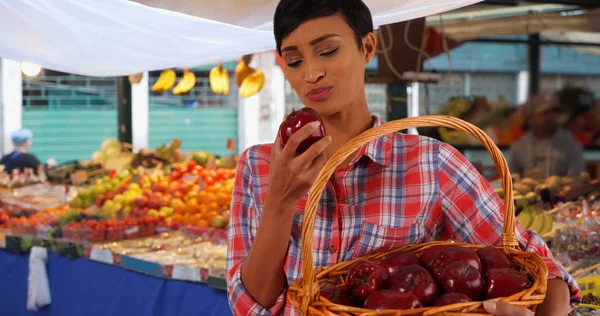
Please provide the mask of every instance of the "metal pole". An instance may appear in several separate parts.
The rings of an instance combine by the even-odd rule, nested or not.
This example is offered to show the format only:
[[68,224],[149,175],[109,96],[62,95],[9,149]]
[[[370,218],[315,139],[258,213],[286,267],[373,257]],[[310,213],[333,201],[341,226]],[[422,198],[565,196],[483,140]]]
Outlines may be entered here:
[[122,76],[118,78],[117,89],[117,100],[118,122],[118,138],[120,142],[131,144],[133,143],[132,114],[132,88],[127,76]]
[[540,38],[539,34],[534,34],[529,36],[528,56],[528,60],[529,76],[530,76],[529,83],[529,90],[531,96],[539,91],[540,83],[540,77],[541,51]]

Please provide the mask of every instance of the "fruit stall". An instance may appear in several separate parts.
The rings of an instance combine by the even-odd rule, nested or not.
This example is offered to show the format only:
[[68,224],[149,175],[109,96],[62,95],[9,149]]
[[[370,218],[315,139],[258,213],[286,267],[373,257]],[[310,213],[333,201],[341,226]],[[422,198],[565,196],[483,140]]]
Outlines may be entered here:
[[158,311],[171,311],[184,316],[200,309],[211,315],[230,315],[225,288],[225,260],[229,209],[237,156],[220,157],[201,151],[184,154],[179,148],[180,142],[176,140],[153,150],[144,150],[134,154],[128,150],[128,146],[113,139],[107,139],[89,161],[76,161],[57,166],[34,177],[5,176],[0,191],[0,252],[0,274],[11,286],[2,288],[0,296],[11,298],[12,303],[0,307],[10,315],[24,315],[27,296],[12,293],[27,293],[31,286],[31,259],[28,253],[42,247],[48,252],[47,276],[52,302],[48,308],[49,314],[60,314],[67,310],[74,314],[97,315],[111,314],[115,310],[125,314],[134,314],[145,309],[150,315]]

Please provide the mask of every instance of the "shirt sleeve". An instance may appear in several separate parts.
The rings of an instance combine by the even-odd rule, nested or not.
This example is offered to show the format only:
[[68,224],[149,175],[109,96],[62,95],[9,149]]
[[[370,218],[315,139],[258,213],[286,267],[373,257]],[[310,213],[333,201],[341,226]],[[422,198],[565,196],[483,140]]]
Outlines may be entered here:
[[[501,236],[504,218],[504,204],[489,183],[482,177],[465,157],[452,147],[446,144],[441,144],[438,159],[441,202],[443,210],[446,231],[454,240],[476,244],[485,244],[497,246],[501,245]],[[580,289],[575,281],[555,259],[545,243],[537,233],[526,230],[517,223],[516,235],[521,249],[525,251],[532,251],[538,253],[543,259],[549,270],[548,279],[561,278],[568,284],[571,296],[570,303],[572,308],[581,301]]]
[[277,299],[276,304],[270,308],[265,308],[255,301],[246,289],[241,279],[241,271],[243,263],[248,255],[255,236],[258,223],[257,215],[253,195],[251,172],[251,162],[250,153],[253,149],[249,149],[241,155],[238,164],[234,184],[228,233],[228,245],[226,263],[226,267],[227,273],[226,277],[228,297],[230,306],[234,315],[277,315],[282,311],[285,304],[285,295],[287,292],[285,287]]

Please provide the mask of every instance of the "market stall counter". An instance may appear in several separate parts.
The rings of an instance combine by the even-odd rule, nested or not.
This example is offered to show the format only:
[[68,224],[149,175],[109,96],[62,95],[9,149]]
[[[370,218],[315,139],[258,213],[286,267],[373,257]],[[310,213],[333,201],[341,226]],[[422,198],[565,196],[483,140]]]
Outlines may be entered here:
[[0,314],[13,316],[30,315],[186,315],[231,315],[226,292],[204,284],[157,278],[83,258],[73,260],[53,253],[49,254],[47,269],[52,301],[50,305],[36,312],[26,310],[28,292],[27,287],[29,259],[28,255],[17,254],[0,249],[0,279],[4,281],[0,289]]

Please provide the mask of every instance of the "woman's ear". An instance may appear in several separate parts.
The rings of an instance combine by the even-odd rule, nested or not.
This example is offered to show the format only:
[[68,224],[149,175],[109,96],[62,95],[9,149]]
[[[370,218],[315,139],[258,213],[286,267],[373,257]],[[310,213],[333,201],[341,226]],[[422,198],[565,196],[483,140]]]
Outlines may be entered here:
[[365,56],[365,65],[369,63],[371,61],[375,54],[377,49],[377,39],[373,32],[369,32],[363,39],[363,52]]

